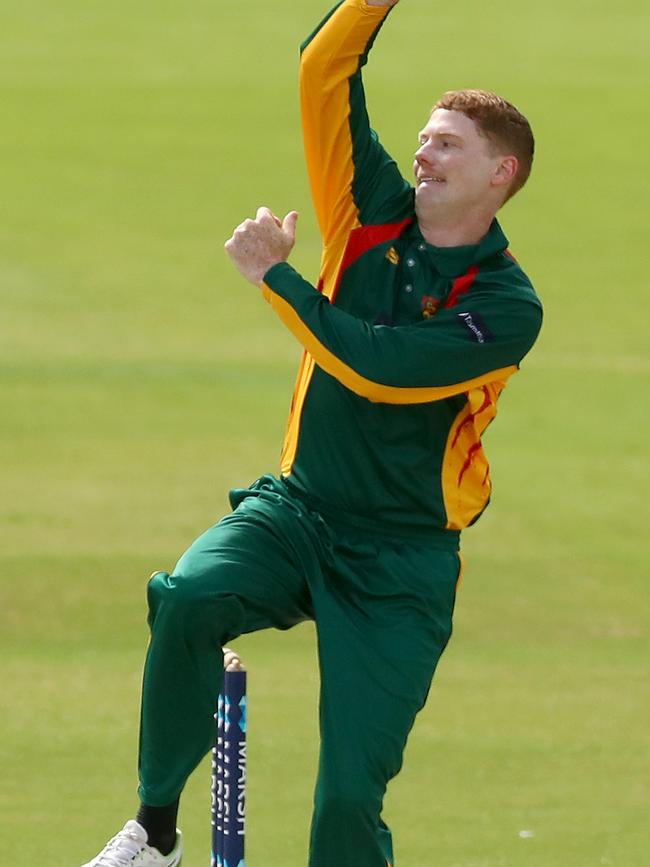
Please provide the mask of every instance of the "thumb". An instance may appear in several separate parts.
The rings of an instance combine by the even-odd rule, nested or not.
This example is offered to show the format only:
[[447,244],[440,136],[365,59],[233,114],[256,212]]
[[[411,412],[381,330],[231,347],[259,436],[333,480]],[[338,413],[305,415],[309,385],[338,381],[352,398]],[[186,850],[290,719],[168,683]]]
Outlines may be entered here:
[[296,229],[296,225],[298,218],[298,212],[294,211],[290,211],[285,217],[282,223],[282,230],[289,238],[293,242],[295,241]]

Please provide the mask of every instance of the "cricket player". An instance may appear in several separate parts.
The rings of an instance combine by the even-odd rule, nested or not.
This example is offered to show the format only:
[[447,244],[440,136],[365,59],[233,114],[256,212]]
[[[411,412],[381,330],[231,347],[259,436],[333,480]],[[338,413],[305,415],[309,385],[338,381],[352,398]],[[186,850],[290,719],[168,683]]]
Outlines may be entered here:
[[268,627],[286,629],[308,618],[316,622],[320,667],[320,757],[309,853],[309,867],[385,867],[394,863],[391,834],[381,815],[386,786],[400,769],[407,736],[427,696],[436,666],[450,637],[455,597],[461,571],[460,532],[478,519],[490,499],[491,479],[481,437],[495,415],[500,394],[537,338],[543,311],[529,280],[510,252],[495,213],[526,183],[535,147],[529,123],[510,103],[481,90],[448,91],[436,103],[417,136],[413,185],[404,179],[368,123],[361,72],[375,38],[397,0],[343,0],[302,45],[301,96],[306,158],[323,247],[319,285],[313,286],[287,262],[296,238],[296,211],[281,220],[264,206],[238,227],[225,245],[229,256],[303,347],[279,472],[230,493],[232,512],[197,539],[170,573],[156,573],[148,585],[150,644],[144,674],[139,758],[141,809],[86,867],[175,867],[182,858],[182,837],[175,824],[180,796],[187,778],[213,744],[215,699],[222,683],[222,646],[240,635]]

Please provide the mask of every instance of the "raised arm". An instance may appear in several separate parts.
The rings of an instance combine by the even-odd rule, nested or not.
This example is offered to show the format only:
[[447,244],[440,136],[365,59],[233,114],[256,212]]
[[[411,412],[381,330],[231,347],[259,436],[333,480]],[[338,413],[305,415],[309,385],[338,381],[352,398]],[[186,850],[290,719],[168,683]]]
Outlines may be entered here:
[[324,20],[301,47],[301,103],[305,151],[314,204],[325,247],[340,241],[357,225],[396,221],[403,218],[411,200],[411,189],[370,128],[361,75],[370,48],[390,9],[398,0],[366,2],[362,0],[344,0]]
[[533,344],[541,326],[541,308],[535,297],[522,286],[521,297],[505,297],[497,283],[488,282],[472,291],[471,313],[464,307],[443,308],[436,316],[413,325],[393,327],[369,324],[334,306],[286,262],[280,262],[266,272],[263,285],[264,295],[284,323],[321,368],[355,393],[374,402],[401,404],[423,403],[447,398],[491,382],[504,382],[514,371]]

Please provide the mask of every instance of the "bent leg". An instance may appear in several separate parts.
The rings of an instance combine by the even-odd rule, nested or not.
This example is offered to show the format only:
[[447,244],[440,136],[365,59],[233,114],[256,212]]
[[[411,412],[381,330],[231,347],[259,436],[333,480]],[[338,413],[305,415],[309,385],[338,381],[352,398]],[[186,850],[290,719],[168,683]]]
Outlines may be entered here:
[[168,805],[178,797],[190,773],[212,746],[214,735],[214,712],[222,678],[222,646],[241,634],[268,627],[284,629],[312,616],[310,598],[305,576],[318,570],[318,540],[312,525],[296,507],[270,491],[259,490],[252,494],[232,513],[197,539],[182,557],[171,575],[162,572],[153,576],[148,589],[151,640],[145,665],[140,736],[140,799],[150,806]]
[[310,867],[382,867],[394,863],[390,833],[380,816],[388,781],[398,773],[406,740],[416,715],[426,700],[433,672],[450,636],[459,561],[457,552],[396,543],[377,544],[349,539],[338,547],[334,570],[320,588],[313,588],[319,643],[321,674],[321,752],[311,839]]

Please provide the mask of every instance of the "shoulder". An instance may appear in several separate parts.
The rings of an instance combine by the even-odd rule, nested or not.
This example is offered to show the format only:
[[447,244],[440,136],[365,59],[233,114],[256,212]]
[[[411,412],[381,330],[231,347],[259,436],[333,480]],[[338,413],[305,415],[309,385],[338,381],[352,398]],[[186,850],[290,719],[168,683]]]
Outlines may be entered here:
[[507,248],[495,254],[480,265],[476,278],[476,294],[499,301],[504,304],[509,302],[517,307],[521,304],[530,306],[537,309],[541,316],[542,304],[531,279]]
[[481,264],[471,291],[459,306],[457,314],[461,318],[469,313],[478,321],[484,321],[493,335],[506,339],[515,339],[526,345],[526,352],[535,341],[542,325],[543,311],[541,302],[529,277],[519,264],[506,249],[505,250],[495,254]]

